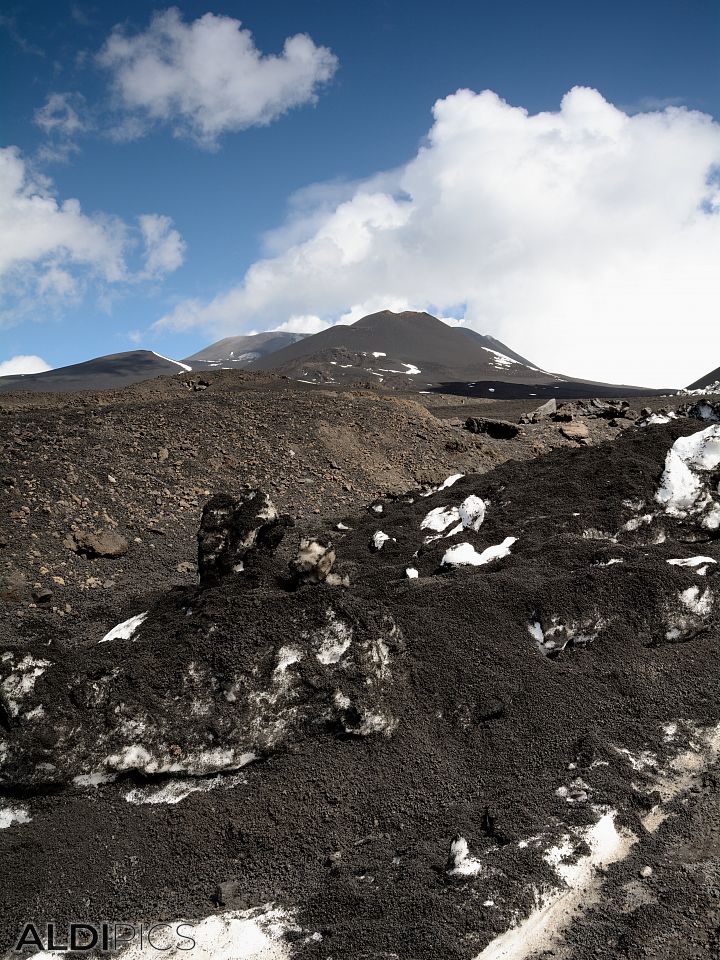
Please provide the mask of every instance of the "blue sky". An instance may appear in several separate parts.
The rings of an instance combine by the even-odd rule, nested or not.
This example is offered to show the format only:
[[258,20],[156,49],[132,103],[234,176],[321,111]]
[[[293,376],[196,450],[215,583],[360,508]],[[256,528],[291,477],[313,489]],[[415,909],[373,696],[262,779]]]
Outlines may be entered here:
[[[293,323],[311,330],[375,305],[376,295],[400,306],[429,306],[457,320],[471,302],[466,323],[507,338],[524,354],[537,343],[538,322],[529,304],[546,292],[531,290],[506,319],[500,307],[478,297],[461,276],[456,292],[447,283],[414,291],[367,267],[368,256],[391,260],[387,231],[405,227],[402,201],[418,169],[411,166],[434,124],[432,105],[464,87],[476,93],[489,89],[510,106],[557,115],[564,97],[575,86],[591,88],[626,118],[684,108],[707,116],[702,132],[673,114],[674,135],[667,148],[677,159],[639,213],[653,234],[676,229],[652,210],[678,179],[709,182],[718,158],[715,119],[720,113],[718,70],[719,8],[712,2],[567,3],[401,2],[222,2],[177,4],[183,32],[206,13],[242,21],[260,55],[281,53],[286,38],[306,33],[313,49],[327,48],[306,99],[262,125],[220,124],[218,133],[198,143],[199,106],[191,125],[170,105],[156,121],[148,122],[149,96],[141,106],[120,102],[120,69],[137,67],[122,51],[111,66],[96,59],[118,23],[132,44],[147,36],[153,14],[168,9],[162,5],[18,2],[6,5],[1,32],[3,147],[17,147],[9,176],[16,176],[19,163],[27,182],[24,195],[78,200],[87,223],[76,224],[79,230],[113,222],[108,254],[67,256],[62,244],[33,246],[8,267],[0,332],[0,362],[16,355],[40,355],[51,367],[138,346],[181,358],[221,335]],[[330,299],[323,298],[327,283],[318,272],[317,292],[303,281],[296,305],[290,288],[275,300],[247,295],[246,274],[256,261],[271,254],[285,278],[288,249],[300,252],[343,201],[357,207],[379,173],[380,191],[401,205],[370,225],[372,254],[363,253],[365,267]],[[529,265],[537,258],[526,241],[537,227],[517,224],[515,212],[485,206],[476,216],[514,222],[512,229],[470,238],[486,271],[508,244],[522,246]],[[543,306],[540,316],[577,313],[577,304],[606,296],[606,288],[580,286],[587,267],[575,265],[580,277]],[[76,111],[79,128],[66,135],[38,114],[55,94]],[[159,236],[154,268],[137,219],[145,214],[173,221],[153,220]],[[693,257],[700,233],[691,243],[658,252],[647,276],[666,258]],[[703,297],[701,315],[719,305],[704,272],[693,286]],[[495,124],[485,114],[467,122],[491,143]],[[634,316],[647,307],[648,324],[658,310],[633,288]],[[587,98],[567,112],[570,123],[597,110]],[[265,234],[288,225],[288,212],[298,235],[277,234],[269,248]],[[323,185],[299,204],[291,198],[312,183]],[[580,207],[588,187],[580,185],[566,201]],[[476,144],[468,155],[466,169],[479,162]],[[614,183],[620,175],[615,168],[602,174]],[[398,273],[407,270],[407,242]],[[714,200],[697,195],[715,215]],[[343,251],[343,265],[360,256]],[[696,150],[703,170],[688,159]],[[450,98],[454,118],[462,105]],[[130,120],[142,128],[127,135]],[[656,150],[665,150],[658,128]]]

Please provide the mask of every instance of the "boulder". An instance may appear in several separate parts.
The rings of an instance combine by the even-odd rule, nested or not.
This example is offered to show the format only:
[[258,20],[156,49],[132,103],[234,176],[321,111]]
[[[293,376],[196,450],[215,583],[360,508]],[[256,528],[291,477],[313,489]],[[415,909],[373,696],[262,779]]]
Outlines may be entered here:
[[560,433],[568,439],[583,443],[587,441],[589,437],[589,431],[587,426],[583,423],[576,421],[565,423],[560,427]]
[[549,400],[532,412],[532,420],[535,421],[554,415],[557,411],[557,404],[554,397]]
[[486,434],[494,439],[514,439],[521,431],[521,427],[508,421],[469,417],[466,421],[465,428],[473,433],[479,433]]
[[267,494],[257,488],[247,492],[237,499],[227,494],[218,494],[211,498],[204,507],[198,535],[198,568],[201,587],[213,585],[229,575],[240,573],[244,570],[252,554],[274,552],[291,521],[286,517],[281,517]]
[[96,534],[83,531],[75,532],[71,538],[76,552],[89,557],[115,558],[125,555],[128,550],[128,542],[124,537],[112,530],[105,530]]

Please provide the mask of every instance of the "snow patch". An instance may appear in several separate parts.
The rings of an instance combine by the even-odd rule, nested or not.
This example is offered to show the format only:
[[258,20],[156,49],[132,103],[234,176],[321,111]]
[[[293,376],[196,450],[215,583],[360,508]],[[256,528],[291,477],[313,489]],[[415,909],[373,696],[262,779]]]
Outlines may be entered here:
[[711,492],[712,477],[707,476],[720,467],[720,424],[714,424],[690,436],[681,437],[676,440],[667,455],[662,480],[654,498],[668,515],[680,519],[687,519],[690,515],[699,517],[701,525],[710,530],[720,529],[720,505]]
[[501,544],[489,547],[479,553],[475,549],[470,543],[462,543],[447,550],[442,559],[441,564],[454,566],[465,565],[480,566],[505,557],[509,556],[511,546],[517,541],[517,537],[507,537]]
[[128,640],[132,638],[137,630],[147,618],[149,611],[145,611],[122,622],[111,629],[98,643],[109,642],[115,640]]
[[155,356],[168,362],[176,365],[186,372],[192,372],[192,367],[179,361],[161,355],[155,351],[151,351]]
[[22,807],[5,807],[0,809],[0,829],[6,829],[15,824],[20,824],[29,823],[31,818],[26,808]]
[[386,542],[391,541],[395,541],[395,539],[386,534],[382,531],[377,531],[373,536],[371,541],[373,548],[377,551],[381,550]]

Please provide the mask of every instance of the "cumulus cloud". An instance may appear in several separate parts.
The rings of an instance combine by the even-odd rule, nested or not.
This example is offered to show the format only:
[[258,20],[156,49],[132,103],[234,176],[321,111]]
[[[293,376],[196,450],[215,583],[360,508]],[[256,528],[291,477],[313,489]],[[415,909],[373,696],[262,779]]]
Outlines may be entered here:
[[288,224],[272,235],[272,255],[253,263],[239,284],[205,303],[189,300],[158,322],[162,328],[206,327],[214,333],[237,332],[237,317],[257,328],[275,324],[279,316],[310,315],[334,323],[358,305],[395,303],[452,315],[474,329],[496,335],[543,367],[587,378],[662,386],[682,385],[695,379],[720,351],[720,179],[720,125],[707,115],[672,106],[662,110],[629,114],[612,105],[593,89],[573,88],[563,99],[559,110],[534,114],[508,104],[493,93],[462,90],[434,104],[434,125],[416,156],[400,169],[358,184],[334,203],[292,209]]
[[176,270],[184,261],[186,245],[179,232],[173,228],[171,217],[156,214],[147,214],[139,217],[139,225],[142,233],[145,250],[145,274],[150,277],[156,277]]
[[50,370],[53,368],[38,356],[32,355],[17,355],[7,360],[0,362],[0,377],[15,375],[24,375],[38,373]]
[[[14,321],[40,303],[75,300],[81,296],[89,279],[105,285],[132,284],[177,269],[183,260],[184,243],[168,218],[154,213],[141,217],[137,226],[105,214],[86,215],[77,199],[58,200],[53,193],[51,180],[34,174],[16,147],[0,148],[0,293],[2,297],[1,325]],[[138,267],[133,264],[133,249],[142,245],[144,254]]]
[[184,22],[178,9],[172,8],[155,15],[146,31],[132,35],[117,27],[98,55],[99,64],[110,71],[118,105],[126,114],[116,133],[129,139],[140,135],[155,122],[170,123],[177,135],[189,136],[207,146],[214,146],[220,134],[268,124],[292,108],[316,101],[318,88],[331,79],[337,68],[337,58],[328,48],[317,46],[309,36],[301,33],[286,39],[281,55],[265,55],[256,48],[252,34],[231,17],[209,13],[190,23]]

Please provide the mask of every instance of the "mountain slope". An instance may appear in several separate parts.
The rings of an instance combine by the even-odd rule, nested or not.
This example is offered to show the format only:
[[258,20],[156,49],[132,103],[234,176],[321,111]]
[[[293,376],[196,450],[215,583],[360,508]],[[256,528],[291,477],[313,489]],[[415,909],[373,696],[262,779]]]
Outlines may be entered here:
[[[301,374],[308,362],[324,366],[325,379],[357,379],[359,375],[373,374],[382,380],[392,380],[392,376],[418,377],[418,381],[436,383],[458,380],[503,379],[529,381],[544,381],[553,377],[536,368],[498,341],[457,327],[451,327],[427,313],[382,311],[365,317],[350,325],[339,324],[258,360],[255,369],[277,369],[292,375]],[[329,366],[341,368],[332,371]]]
[[496,339],[459,327],[452,327],[427,313],[382,311],[365,317],[350,325],[336,325],[257,361],[253,369],[275,370],[295,379],[313,383],[346,383],[361,380],[376,382],[395,389],[436,389],[460,395],[558,397],[603,395],[627,395],[653,392],[639,387],[605,384],[573,378],[542,370]]
[[159,376],[174,375],[190,369],[188,365],[161,356],[151,351],[140,350],[114,354],[36,374],[11,376],[0,378],[0,392],[22,391],[41,392],[64,392],[81,390],[116,389]]
[[194,370],[229,369],[242,369],[251,368],[258,359],[282,349],[305,338],[307,334],[270,331],[252,335],[227,337],[213,343],[182,361]]
[[693,390],[696,389],[702,389],[716,383],[720,382],[720,366],[688,386],[687,389]]

